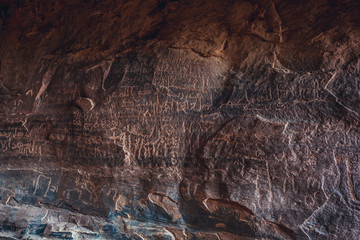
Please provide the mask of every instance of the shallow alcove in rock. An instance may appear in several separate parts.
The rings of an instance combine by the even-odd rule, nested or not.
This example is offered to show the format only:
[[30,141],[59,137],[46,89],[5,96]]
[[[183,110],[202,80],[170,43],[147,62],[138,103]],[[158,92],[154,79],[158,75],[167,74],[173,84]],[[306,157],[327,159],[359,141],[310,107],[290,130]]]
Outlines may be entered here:
[[333,239],[358,239],[360,235],[360,149],[359,95],[360,67],[360,1],[227,0],[223,1],[191,0],[118,0],[50,0],[0,0],[0,238],[9,239]]

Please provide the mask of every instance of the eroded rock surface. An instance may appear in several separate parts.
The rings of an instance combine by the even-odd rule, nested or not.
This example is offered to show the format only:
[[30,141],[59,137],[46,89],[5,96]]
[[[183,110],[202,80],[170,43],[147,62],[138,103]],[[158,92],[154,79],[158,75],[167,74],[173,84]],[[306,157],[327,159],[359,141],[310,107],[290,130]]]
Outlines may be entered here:
[[278,0],[234,1],[170,1],[163,0],[105,1],[44,1],[0,1],[1,31],[0,92],[0,237],[6,239],[283,239],[360,239],[360,184],[359,159],[360,124],[359,120],[360,32],[360,1],[282,1]]

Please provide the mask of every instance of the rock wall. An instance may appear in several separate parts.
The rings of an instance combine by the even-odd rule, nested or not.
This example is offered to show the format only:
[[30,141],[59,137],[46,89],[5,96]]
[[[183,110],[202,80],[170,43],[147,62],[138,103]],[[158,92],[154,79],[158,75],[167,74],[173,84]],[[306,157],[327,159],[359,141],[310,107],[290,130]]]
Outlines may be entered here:
[[302,1],[286,0],[225,1],[207,0],[169,0],[97,1],[53,0],[49,1],[1,0],[0,5],[0,70],[0,239],[294,239],[360,239],[360,183],[359,160],[360,124],[359,120],[360,92],[360,2],[335,0]]

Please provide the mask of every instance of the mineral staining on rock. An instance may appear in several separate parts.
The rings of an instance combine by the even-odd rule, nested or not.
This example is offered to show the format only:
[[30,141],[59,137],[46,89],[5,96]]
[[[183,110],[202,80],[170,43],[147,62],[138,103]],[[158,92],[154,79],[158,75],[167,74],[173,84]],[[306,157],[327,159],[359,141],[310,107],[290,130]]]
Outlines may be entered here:
[[359,235],[360,217],[358,213],[360,198],[358,147],[360,132],[358,102],[360,34],[358,27],[360,4],[354,1],[303,1],[300,5],[295,1],[127,1],[100,1],[1,1],[0,116],[0,236],[9,239],[301,239],[357,239]]

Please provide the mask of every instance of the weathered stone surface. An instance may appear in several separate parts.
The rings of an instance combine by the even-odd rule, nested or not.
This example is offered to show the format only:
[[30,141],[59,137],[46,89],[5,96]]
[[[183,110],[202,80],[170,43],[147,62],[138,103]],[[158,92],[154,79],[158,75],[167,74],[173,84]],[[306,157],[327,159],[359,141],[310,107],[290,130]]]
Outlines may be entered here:
[[359,113],[360,47],[360,1],[302,1],[259,0],[253,1],[166,1],[144,0],[124,1],[85,1],[63,0],[43,1],[0,1],[0,218],[0,239],[298,239],[359,239],[360,231]]

